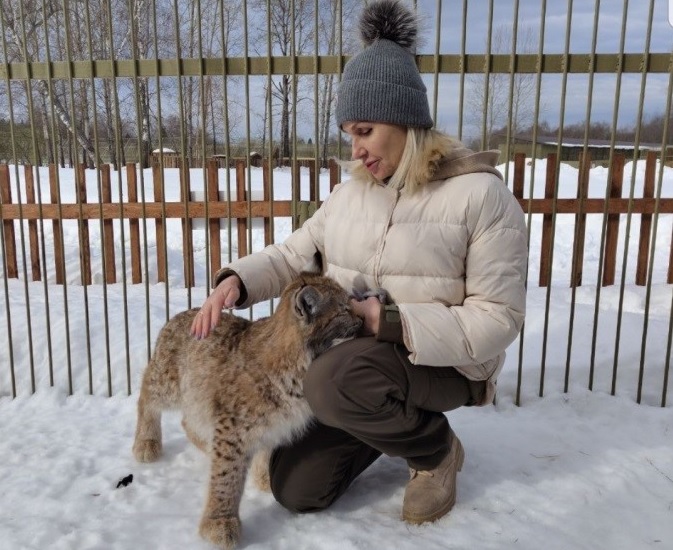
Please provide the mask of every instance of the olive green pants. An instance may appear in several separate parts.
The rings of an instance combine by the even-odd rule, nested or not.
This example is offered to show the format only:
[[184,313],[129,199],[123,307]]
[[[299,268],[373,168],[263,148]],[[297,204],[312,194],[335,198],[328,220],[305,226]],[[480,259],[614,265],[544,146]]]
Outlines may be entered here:
[[430,367],[411,364],[407,358],[408,351],[401,345],[378,341],[372,337],[365,337],[339,344],[312,362],[304,383],[304,393],[317,419],[303,436],[289,445],[274,450],[270,463],[271,488],[276,499],[288,509],[299,512],[317,511],[326,508],[342,495],[355,478],[382,454],[405,459],[411,468],[432,469],[438,465],[450,450],[452,434],[446,417],[443,413],[478,400],[484,388],[484,382],[471,382],[452,367]]

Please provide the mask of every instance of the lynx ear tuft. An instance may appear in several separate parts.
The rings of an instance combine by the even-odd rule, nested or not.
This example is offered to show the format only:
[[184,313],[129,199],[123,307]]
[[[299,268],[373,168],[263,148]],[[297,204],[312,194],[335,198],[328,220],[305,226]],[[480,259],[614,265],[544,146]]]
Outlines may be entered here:
[[305,286],[298,290],[295,296],[295,312],[297,316],[308,321],[317,314],[320,300],[320,293],[313,286]]
[[366,47],[380,39],[390,40],[413,53],[416,43],[418,22],[415,15],[397,0],[381,0],[370,4],[364,8],[359,23],[359,30],[361,38]]

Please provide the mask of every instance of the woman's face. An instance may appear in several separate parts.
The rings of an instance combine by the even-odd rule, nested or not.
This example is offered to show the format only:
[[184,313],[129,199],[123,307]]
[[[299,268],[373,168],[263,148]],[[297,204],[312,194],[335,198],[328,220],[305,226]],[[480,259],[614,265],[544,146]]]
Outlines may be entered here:
[[406,142],[407,131],[406,127],[386,123],[374,122],[347,122],[342,125],[343,131],[350,135],[352,142],[352,159],[362,161],[365,166],[376,180],[383,181],[393,175],[399,164]]

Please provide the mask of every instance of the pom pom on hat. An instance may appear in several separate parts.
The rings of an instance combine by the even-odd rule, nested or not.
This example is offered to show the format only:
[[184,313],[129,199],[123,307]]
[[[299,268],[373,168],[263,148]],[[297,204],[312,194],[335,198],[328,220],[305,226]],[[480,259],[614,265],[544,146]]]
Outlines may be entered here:
[[417,20],[414,15],[395,0],[385,0],[370,4],[364,9],[359,22],[359,29],[362,41],[367,47],[379,39],[390,40],[413,53],[416,42],[417,32]]
[[430,128],[434,125],[430,114],[426,90],[421,78],[413,55],[417,36],[417,21],[415,15],[398,0],[379,0],[366,6],[359,20],[359,30],[365,48],[347,62],[337,94],[336,119],[339,126],[348,121],[384,122],[410,127]]

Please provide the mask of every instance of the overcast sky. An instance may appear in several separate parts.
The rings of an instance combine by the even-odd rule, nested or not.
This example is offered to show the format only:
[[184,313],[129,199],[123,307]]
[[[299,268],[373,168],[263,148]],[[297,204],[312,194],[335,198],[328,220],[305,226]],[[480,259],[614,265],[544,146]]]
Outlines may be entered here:
[[[619,53],[624,14],[626,9],[624,52],[641,54],[646,51],[646,40],[652,6],[651,39],[649,49],[650,53],[670,53],[673,49],[673,28],[669,23],[669,0],[548,0],[544,20],[544,54],[559,54],[565,51],[566,34],[570,12],[570,33],[569,52],[590,54],[595,24],[597,31],[596,53]],[[518,10],[519,52],[538,53],[542,15],[542,0],[520,0]],[[462,31],[464,0],[440,0],[442,8],[440,51],[443,55],[461,53]],[[471,54],[485,53],[486,49],[490,0],[467,0],[466,53]],[[592,121],[612,121],[615,111],[617,77],[613,74],[597,74],[594,78],[590,117]],[[455,132],[458,124],[459,84],[458,78],[450,76],[440,79],[438,111],[438,126],[450,132]],[[617,126],[632,126],[637,119],[643,77],[639,74],[623,74],[617,117]],[[587,118],[589,75],[569,75],[566,90],[565,123],[581,122]],[[541,118],[554,126],[559,125],[561,108],[562,75],[543,76],[541,91]],[[668,91],[669,74],[649,74],[644,81],[645,97],[643,112],[645,117],[664,113]],[[419,12],[424,15],[424,39],[419,53],[435,53],[437,0],[419,0]],[[493,28],[500,27],[505,35],[511,36],[515,9],[515,0],[493,0]],[[523,37],[526,33],[529,37],[527,48],[522,47]],[[426,78],[429,88],[432,101],[432,78]],[[597,25],[595,19],[596,7],[599,15]],[[471,133],[476,129],[466,128],[464,132]]]
[[[595,8],[599,6],[599,16],[597,30],[597,52],[617,52],[619,48],[624,10],[627,6],[625,51],[635,53],[644,52],[650,7],[653,3],[653,18],[651,52],[670,52],[673,39],[673,31],[668,22],[668,0],[563,0],[546,0],[544,53],[564,53],[569,8],[572,8],[570,52],[590,52],[593,33]],[[484,53],[488,26],[489,0],[467,0],[467,53]],[[464,0],[442,0],[442,50],[448,53],[460,52]],[[529,28],[534,32],[536,39],[539,35],[543,0],[519,0],[518,29]],[[515,0],[493,0],[493,26],[504,25],[512,29],[515,5]],[[426,15],[425,25],[434,31],[433,22],[437,7],[437,0],[419,0],[419,10]],[[434,46],[434,40],[430,43],[426,42],[424,49],[431,50]]]

